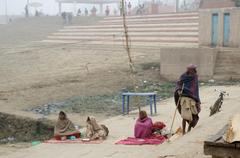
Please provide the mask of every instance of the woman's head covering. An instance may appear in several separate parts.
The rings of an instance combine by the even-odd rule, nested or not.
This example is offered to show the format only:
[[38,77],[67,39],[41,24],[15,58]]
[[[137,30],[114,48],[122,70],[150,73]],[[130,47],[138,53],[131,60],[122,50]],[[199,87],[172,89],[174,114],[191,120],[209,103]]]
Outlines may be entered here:
[[142,120],[146,118],[147,116],[147,112],[143,110],[139,112],[139,118]]
[[190,64],[187,66],[187,70],[194,69],[198,68],[196,67],[198,66],[194,64]]
[[91,116],[88,116],[87,121],[88,124],[92,125],[94,131],[99,130],[102,128],[98,125],[96,120],[95,117]]
[[62,111],[60,111],[59,114],[59,119],[62,120],[66,119],[67,117],[66,113]]
[[197,67],[197,65],[193,64],[189,64],[187,67],[187,72],[191,74],[193,74],[197,73],[197,69],[196,71]]

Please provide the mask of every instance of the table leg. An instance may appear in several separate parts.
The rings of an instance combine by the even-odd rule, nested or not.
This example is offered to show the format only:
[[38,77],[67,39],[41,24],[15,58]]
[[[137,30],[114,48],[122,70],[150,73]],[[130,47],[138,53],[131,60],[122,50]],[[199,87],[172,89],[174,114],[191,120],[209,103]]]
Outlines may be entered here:
[[149,96],[150,100],[150,112],[152,116],[152,96]]
[[154,102],[154,106],[155,114],[157,113],[156,100],[156,95],[154,95],[153,98]]
[[125,112],[125,97],[126,96],[122,95],[122,112],[123,116]]
[[127,96],[127,114],[129,114],[129,106],[130,96]]

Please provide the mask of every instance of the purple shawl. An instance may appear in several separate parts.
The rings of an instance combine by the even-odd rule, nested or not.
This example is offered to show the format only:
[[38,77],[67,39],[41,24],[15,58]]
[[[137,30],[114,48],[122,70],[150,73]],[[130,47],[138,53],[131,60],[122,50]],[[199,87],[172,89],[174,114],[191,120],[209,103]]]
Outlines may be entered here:
[[138,119],[136,122],[135,126],[134,133],[135,138],[147,138],[151,136],[152,134],[152,128],[153,126],[152,119],[148,117],[142,120]]
[[185,73],[183,74],[182,74],[179,80],[176,85],[176,91],[179,90],[181,90],[183,83],[184,85],[183,92],[183,96],[185,96],[189,97],[193,99],[198,103],[200,103],[199,92],[198,80],[198,76],[197,74],[193,75],[190,75],[186,73]]

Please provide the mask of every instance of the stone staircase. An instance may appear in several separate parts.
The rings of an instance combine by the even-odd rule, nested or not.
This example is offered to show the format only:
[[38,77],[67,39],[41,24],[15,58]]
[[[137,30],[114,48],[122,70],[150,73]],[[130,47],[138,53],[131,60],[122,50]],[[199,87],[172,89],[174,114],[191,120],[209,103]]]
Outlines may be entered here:
[[[126,18],[131,45],[132,46],[139,46],[154,47],[158,48],[163,46],[186,47],[198,47],[198,12],[184,12],[182,13],[167,13],[156,15],[133,16],[129,16]],[[124,33],[124,29],[122,23],[122,17],[106,17],[94,25],[86,26],[80,26],[76,25],[72,26],[66,26],[62,29],[57,32],[50,35],[42,42],[53,43],[64,43],[69,44],[73,43],[81,45],[103,45],[118,46],[123,45],[125,38]]]
[[216,61],[214,75],[214,79],[221,80],[236,80],[240,79],[240,50],[239,48],[233,49],[228,48],[227,50],[226,48],[222,50],[219,50]]

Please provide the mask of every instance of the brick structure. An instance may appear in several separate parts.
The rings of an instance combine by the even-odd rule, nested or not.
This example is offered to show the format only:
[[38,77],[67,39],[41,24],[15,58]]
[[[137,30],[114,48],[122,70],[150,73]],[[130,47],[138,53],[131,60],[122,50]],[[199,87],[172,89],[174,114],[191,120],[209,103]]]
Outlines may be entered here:
[[236,5],[235,0],[202,0],[200,5],[200,9],[204,9],[217,8],[229,8],[236,7]]

